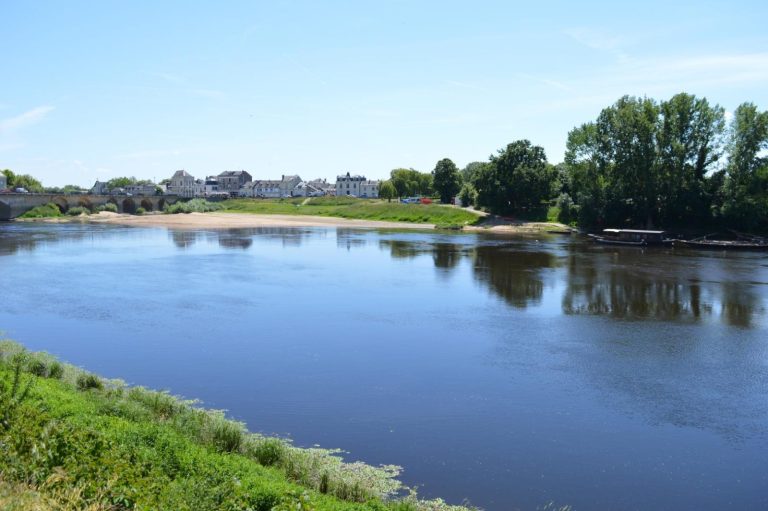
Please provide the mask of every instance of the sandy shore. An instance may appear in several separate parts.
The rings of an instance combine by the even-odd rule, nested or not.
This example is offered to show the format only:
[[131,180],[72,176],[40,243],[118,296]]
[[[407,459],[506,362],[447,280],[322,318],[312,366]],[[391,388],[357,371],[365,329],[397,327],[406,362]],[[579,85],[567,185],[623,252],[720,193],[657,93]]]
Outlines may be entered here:
[[[371,229],[394,229],[431,230],[435,228],[435,224],[421,224],[401,222],[393,222],[300,215],[215,213],[197,213],[168,215],[162,214],[152,214],[140,216],[102,212],[88,216],[17,220],[51,223],[83,222],[144,227],[161,227],[177,229],[217,229],[275,227],[337,227]],[[535,234],[554,231],[562,233],[571,229],[563,224],[536,222],[517,222],[495,218],[489,218],[481,225],[463,227],[462,232],[489,232],[503,234]]]
[[166,215],[146,215],[142,216],[107,214],[103,213],[88,217],[88,221],[96,223],[103,223],[134,226],[159,227],[167,227],[177,229],[217,229],[240,228],[273,227],[333,227],[366,228],[419,229],[434,229],[434,224],[419,224],[400,222],[391,222],[298,215],[271,215],[224,213],[215,212]]

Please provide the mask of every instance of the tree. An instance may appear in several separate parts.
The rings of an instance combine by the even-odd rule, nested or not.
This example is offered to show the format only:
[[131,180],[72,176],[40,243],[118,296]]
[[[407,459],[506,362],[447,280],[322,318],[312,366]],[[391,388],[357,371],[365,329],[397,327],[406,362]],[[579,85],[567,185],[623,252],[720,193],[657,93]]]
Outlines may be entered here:
[[545,152],[541,146],[533,146],[528,140],[519,140],[508,145],[505,149],[499,150],[498,155],[491,155],[489,163],[478,170],[473,183],[477,191],[477,203],[495,213],[505,214],[510,213],[535,213],[542,208],[542,202],[551,198],[556,177],[555,168],[547,163]]
[[471,183],[475,175],[479,170],[482,166],[486,164],[485,162],[477,162],[472,162],[466,165],[460,172],[463,183]]
[[379,187],[379,197],[385,199],[390,203],[392,199],[397,197],[397,191],[391,181],[388,180],[381,183]]
[[390,180],[395,187],[398,198],[414,195],[431,195],[432,191],[432,175],[429,173],[422,173],[413,169],[398,168],[391,171]]
[[661,119],[657,129],[658,172],[660,205],[659,218],[663,224],[702,223],[709,219],[711,198],[706,182],[708,173],[720,159],[723,153],[723,137],[725,129],[724,109],[718,105],[710,106],[706,98],[699,98],[689,94],[681,93],[660,104]]
[[24,174],[16,174],[8,169],[2,171],[6,177],[8,189],[23,188],[30,192],[37,193],[44,193],[44,188],[40,181],[30,175]]
[[441,202],[445,204],[449,204],[459,190],[461,185],[461,178],[458,169],[452,160],[446,158],[437,162],[434,172],[433,188],[439,194]]
[[764,229],[768,228],[768,158],[763,155],[768,146],[768,112],[760,112],[753,103],[744,103],[736,109],[731,125],[728,148],[729,160],[723,187],[724,202],[723,213],[727,220],[737,225],[751,228]]

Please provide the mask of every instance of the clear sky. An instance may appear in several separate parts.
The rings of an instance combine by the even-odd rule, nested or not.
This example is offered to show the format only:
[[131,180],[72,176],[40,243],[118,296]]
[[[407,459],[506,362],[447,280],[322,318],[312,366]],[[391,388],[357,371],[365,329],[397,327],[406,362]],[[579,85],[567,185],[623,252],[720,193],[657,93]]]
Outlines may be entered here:
[[37,176],[47,185],[86,184],[121,175],[161,179],[182,168],[198,177],[241,168],[260,178],[279,178],[282,173],[297,173],[306,179],[351,172],[382,179],[396,166],[432,170],[437,160],[448,156],[461,166],[488,156],[515,139],[526,138],[545,148],[550,162],[562,162],[567,132],[625,94],[665,98],[682,91],[705,96],[730,111],[746,100],[768,109],[768,2],[621,2],[345,1],[48,1],[0,0],[0,74],[0,167]]

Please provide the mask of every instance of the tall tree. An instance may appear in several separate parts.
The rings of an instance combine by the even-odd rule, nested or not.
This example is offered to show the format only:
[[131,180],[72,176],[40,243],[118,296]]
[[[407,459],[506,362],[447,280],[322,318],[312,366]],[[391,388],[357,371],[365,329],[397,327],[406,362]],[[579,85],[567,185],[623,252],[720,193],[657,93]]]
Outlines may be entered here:
[[553,192],[552,188],[555,181],[555,170],[547,161],[543,147],[533,145],[527,140],[519,140],[508,145],[490,158],[490,162],[478,170],[473,183],[477,192],[477,204],[494,212],[502,214],[532,212],[542,207],[542,201],[550,199]]
[[434,177],[433,184],[434,190],[439,194],[441,202],[445,204],[450,203],[452,198],[456,195],[460,188],[461,184],[461,178],[458,169],[452,160],[445,158],[437,162],[433,173]]
[[724,200],[723,213],[728,220],[737,225],[760,229],[768,229],[768,158],[763,154],[768,148],[768,112],[760,112],[753,103],[744,103],[736,109],[730,128],[728,149],[729,157],[727,168],[727,176],[724,183]]
[[661,205],[659,215],[660,221],[666,224],[678,224],[695,220],[699,222],[706,220],[710,215],[709,204],[711,200],[707,188],[707,174],[720,159],[723,153],[723,137],[725,129],[724,109],[718,105],[710,106],[706,98],[699,98],[689,94],[681,93],[660,104],[661,120],[657,130],[659,193]]

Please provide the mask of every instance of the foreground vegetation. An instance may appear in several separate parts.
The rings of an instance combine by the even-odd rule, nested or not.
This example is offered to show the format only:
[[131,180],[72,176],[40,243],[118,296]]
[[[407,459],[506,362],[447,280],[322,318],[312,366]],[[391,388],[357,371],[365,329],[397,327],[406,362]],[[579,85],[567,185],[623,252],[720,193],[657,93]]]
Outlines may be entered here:
[[182,201],[166,206],[163,213],[170,214],[178,214],[201,213],[217,211],[224,207],[219,203],[210,202],[204,199],[197,198],[187,201]]
[[434,224],[440,227],[472,225],[478,223],[481,217],[471,212],[453,207],[434,204],[406,204],[369,199],[360,199],[348,197],[323,197],[307,199],[303,198],[281,199],[234,199],[223,202],[224,211],[238,213],[308,215],[395,222],[427,223]]
[[442,500],[423,501],[397,481],[398,466],[374,467],[360,463],[344,463],[335,451],[297,448],[285,440],[248,433],[242,424],[225,419],[223,412],[206,410],[162,392],[127,386],[120,381],[106,380],[59,361],[44,353],[30,353],[12,341],[0,341],[0,509],[30,510],[227,510],[440,511],[460,511],[467,508],[446,505]]

